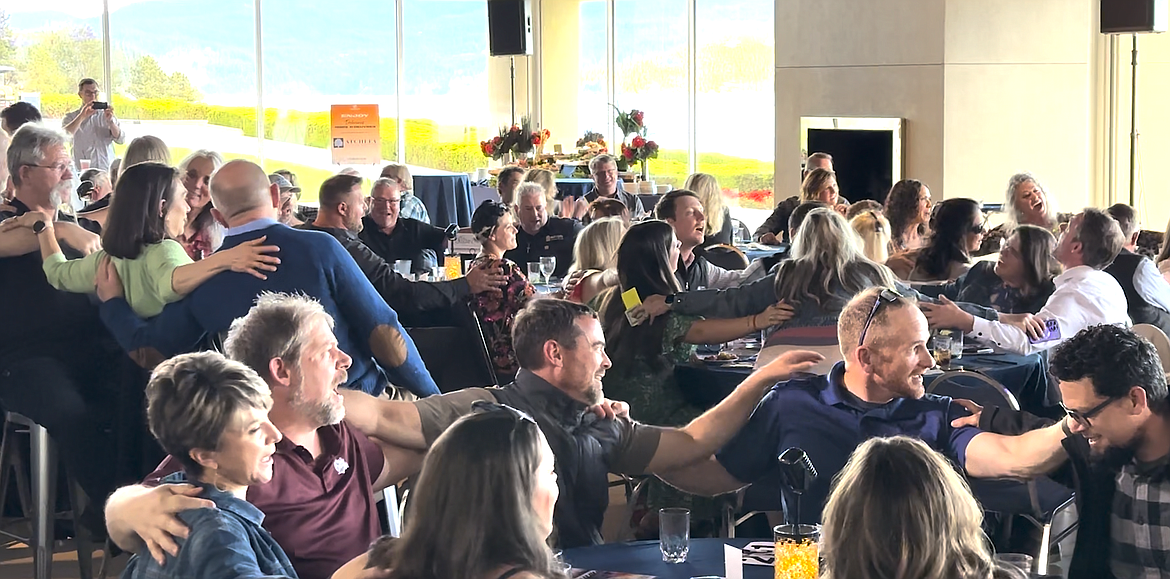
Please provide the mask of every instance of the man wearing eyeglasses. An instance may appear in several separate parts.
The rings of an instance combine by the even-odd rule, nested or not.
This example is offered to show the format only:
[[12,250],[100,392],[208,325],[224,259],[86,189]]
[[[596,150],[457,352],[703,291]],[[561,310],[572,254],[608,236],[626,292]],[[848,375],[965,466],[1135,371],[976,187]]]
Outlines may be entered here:
[[800,524],[818,524],[834,476],[841,470],[856,447],[869,438],[903,435],[920,439],[961,466],[970,476],[1028,478],[1052,470],[1066,457],[1059,442],[1066,436],[1058,424],[1015,437],[988,433],[957,422],[970,414],[963,406],[949,398],[925,393],[923,374],[936,365],[926,346],[929,335],[926,320],[913,302],[890,289],[871,288],[858,294],[843,309],[836,327],[843,360],[835,365],[828,375],[799,377],[771,388],[736,437],[711,458],[659,476],[669,483],[694,494],[713,495],[731,492],[754,483],[779,492],[778,455],[790,447],[803,448],[820,474],[801,498]]
[[609,155],[600,155],[590,160],[589,165],[590,174],[596,186],[585,195],[585,200],[591,203],[599,198],[615,198],[623,202],[629,210],[631,217],[635,220],[640,220],[647,215],[640,198],[636,195],[624,191],[619,177],[615,159]]
[[62,121],[62,125],[69,134],[73,135],[73,159],[77,168],[83,169],[81,160],[88,160],[90,167],[108,171],[114,158],[113,143],[124,144],[125,136],[110,104],[97,101],[100,91],[97,81],[91,78],[84,78],[79,83],[78,87],[82,105],[79,109],[66,114]]
[[[1051,372],[1059,381],[1069,435],[1061,443],[1072,467],[1059,472],[1076,491],[1078,530],[1068,577],[1074,579],[1165,577],[1170,570],[1170,489],[1170,401],[1165,374],[1156,348],[1131,330],[1114,325],[1095,325],[1080,332],[1055,349],[1050,361]],[[1038,428],[1051,428],[1051,420],[1008,409],[988,407],[978,415],[978,424],[983,430],[1012,433]]]
[[398,181],[384,177],[376,180],[371,190],[369,215],[363,219],[363,225],[359,238],[375,253],[391,264],[398,260],[410,260],[412,273],[427,273],[437,265],[437,255],[442,254],[447,238],[445,230],[417,220],[401,216],[402,189]]

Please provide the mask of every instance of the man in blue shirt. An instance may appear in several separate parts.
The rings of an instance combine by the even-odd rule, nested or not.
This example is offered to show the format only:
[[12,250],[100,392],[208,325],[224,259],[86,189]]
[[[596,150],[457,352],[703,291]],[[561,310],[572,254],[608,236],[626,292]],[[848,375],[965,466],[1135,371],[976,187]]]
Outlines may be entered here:
[[246,314],[261,291],[303,293],[318,300],[334,320],[340,349],[353,358],[345,386],[379,396],[386,388],[387,380],[421,397],[439,393],[435,383],[425,367],[411,338],[403,329],[395,312],[386,304],[341,245],[327,233],[292,229],[275,221],[280,200],[279,187],[270,183],[260,166],[239,159],[225,164],[210,181],[215,217],[227,225],[223,250],[260,237],[280,248],[281,264],[264,279],[237,272],[223,272],[210,279],[182,300],[169,304],[160,315],[146,321],[135,315],[121,295],[121,285],[112,267],[103,267],[99,279],[98,294],[102,300],[101,317],[122,346],[140,363],[156,362],[165,357],[194,350],[206,334],[215,337],[228,330],[233,320]]
[[1059,424],[1015,437],[1001,436],[954,423],[969,413],[951,398],[925,394],[921,375],[935,364],[926,346],[929,333],[926,320],[913,302],[886,288],[872,288],[855,296],[842,312],[838,322],[838,336],[844,359],[826,376],[808,376],[776,385],[760,402],[746,426],[722,450],[708,460],[662,475],[663,479],[691,493],[712,495],[730,492],[775,475],[778,467],[777,455],[794,446],[806,451],[819,475],[802,499],[801,523],[818,523],[832,482],[856,446],[868,438],[904,435],[919,438],[966,469],[974,477],[1030,477],[1053,470],[1066,456],[1060,444],[1065,436]]

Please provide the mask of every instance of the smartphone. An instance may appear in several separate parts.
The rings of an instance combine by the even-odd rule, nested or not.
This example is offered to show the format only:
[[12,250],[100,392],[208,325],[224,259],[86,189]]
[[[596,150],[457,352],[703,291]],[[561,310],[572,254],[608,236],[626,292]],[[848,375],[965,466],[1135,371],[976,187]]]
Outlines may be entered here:
[[101,110],[108,109],[110,105],[106,102],[94,101],[92,103],[92,108],[95,110]]
[[1044,320],[1045,332],[1037,339],[1028,338],[1030,343],[1034,344],[1061,339],[1061,335],[1058,321],[1054,319]]

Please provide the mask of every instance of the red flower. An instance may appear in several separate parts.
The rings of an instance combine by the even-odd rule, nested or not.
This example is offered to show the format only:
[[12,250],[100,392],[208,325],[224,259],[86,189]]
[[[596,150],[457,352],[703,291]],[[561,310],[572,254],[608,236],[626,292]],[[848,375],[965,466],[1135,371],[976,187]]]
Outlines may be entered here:
[[635,109],[631,111],[630,116],[637,126],[641,127],[643,126],[644,114],[643,112]]
[[492,143],[496,145],[498,145],[502,143],[502,138],[499,136],[497,136],[492,139]]
[[635,148],[639,148],[643,147],[646,143],[646,141],[643,137],[639,136],[635,136],[631,141],[631,145]]
[[631,148],[623,144],[622,147],[622,155],[629,161],[633,161],[635,157],[635,151]]
[[533,134],[531,141],[533,145],[540,145],[542,142],[541,136],[538,134]]

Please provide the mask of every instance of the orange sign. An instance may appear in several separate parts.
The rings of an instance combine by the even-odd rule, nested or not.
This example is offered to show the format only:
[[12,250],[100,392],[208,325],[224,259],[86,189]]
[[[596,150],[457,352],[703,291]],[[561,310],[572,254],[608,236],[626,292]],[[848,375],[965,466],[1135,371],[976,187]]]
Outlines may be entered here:
[[332,160],[334,164],[373,165],[381,164],[380,122],[378,105],[331,105],[331,142]]

